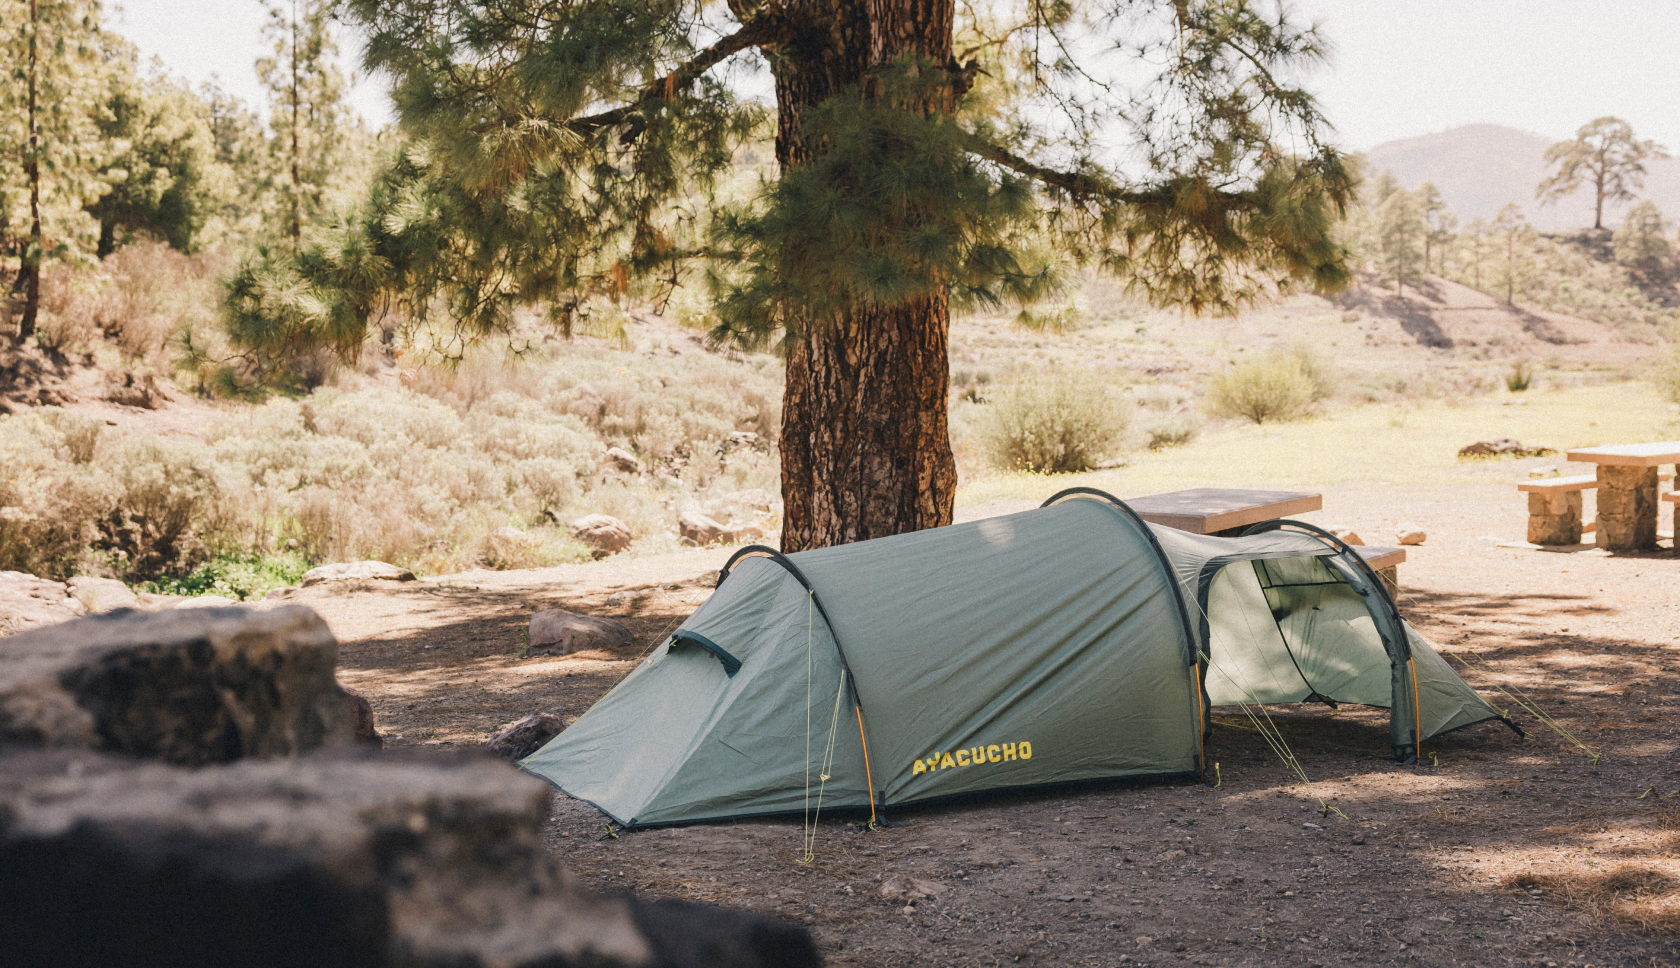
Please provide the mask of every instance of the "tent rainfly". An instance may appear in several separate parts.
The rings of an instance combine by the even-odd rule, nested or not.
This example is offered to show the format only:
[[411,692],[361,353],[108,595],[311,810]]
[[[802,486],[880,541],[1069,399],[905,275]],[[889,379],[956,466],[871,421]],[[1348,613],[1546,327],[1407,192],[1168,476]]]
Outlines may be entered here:
[[1032,511],[784,556],[766,547],[742,548],[724,568],[712,597],[589,711],[521,765],[629,828],[801,811],[820,789],[822,806],[876,809],[970,794],[1120,777],[1202,775],[1213,705],[1324,702],[1387,707],[1393,751],[1407,761],[1433,736],[1489,720],[1510,721],[1476,694],[1399,614],[1384,585],[1356,553],[1328,533],[1298,522],[1270,521],[1234,538],[1201,536],[1146,524],[1116,497],[1082,488],[1062,492]]

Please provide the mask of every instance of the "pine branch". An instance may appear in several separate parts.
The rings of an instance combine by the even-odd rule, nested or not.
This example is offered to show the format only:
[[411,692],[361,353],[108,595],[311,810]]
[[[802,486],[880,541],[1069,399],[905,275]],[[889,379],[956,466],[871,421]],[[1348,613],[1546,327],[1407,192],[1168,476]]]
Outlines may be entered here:
[[[978,136],[970,134],[966,139],[968,149],[981,157],[1052,187],[1065,191],[1076,200],[1138,205],[1170,203],[1173,196],[1170,189],[1162,188],[1146,191],[1125,190],[1098,176],[1077,172],[1065,172],[1036,164]],[[1247,193],[1216,191],[1213,195],[1230,208],[1246,208],[1253,205],[1253,200]]]
[[645,105],[656,100],[669,100],[711,68],[734,54],[751,47],[768,46],[784,39],[791,33],[787,21],[776,11],[768,11],[756,17],[739,30],[702,51],[695,57],[645,88],[637,99],[615,109],[565,122],[565,127],[576,132],[589,132],[623,123]]

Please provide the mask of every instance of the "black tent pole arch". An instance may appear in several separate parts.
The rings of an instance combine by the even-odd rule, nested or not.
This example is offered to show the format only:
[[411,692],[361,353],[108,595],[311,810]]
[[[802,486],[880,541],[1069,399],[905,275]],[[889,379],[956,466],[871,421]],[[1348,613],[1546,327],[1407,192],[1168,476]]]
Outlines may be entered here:
[[[835,646],[854,706],[859,725],[860,739],[864,757],[871,809],[871,825],[875,823],[877,804],[873,787],[872,772],[856,677],[852,672],[835,628],[812,584],[799,568],[778,550],[762,545],[750,545],[740,549],[731,556],[722,568],[714,588],[720,587],[739,560],[749,557],[766,557],[788,572],[807,590],[817,611],[823,618]],[[886,809],[884,801],[879,805],[882,815]]]

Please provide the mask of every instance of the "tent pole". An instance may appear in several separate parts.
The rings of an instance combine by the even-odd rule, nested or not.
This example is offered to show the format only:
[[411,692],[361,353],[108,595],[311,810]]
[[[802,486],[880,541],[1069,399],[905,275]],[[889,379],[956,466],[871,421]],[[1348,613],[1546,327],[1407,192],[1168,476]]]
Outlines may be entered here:
[[870,829],[874,829],[877,823],[876,800],[874,793],[870,760],[861,713],[861,704],[855,704],[854,709],[859,727],[860,737],[866,768],[866,782],[868,786],[871,811]]

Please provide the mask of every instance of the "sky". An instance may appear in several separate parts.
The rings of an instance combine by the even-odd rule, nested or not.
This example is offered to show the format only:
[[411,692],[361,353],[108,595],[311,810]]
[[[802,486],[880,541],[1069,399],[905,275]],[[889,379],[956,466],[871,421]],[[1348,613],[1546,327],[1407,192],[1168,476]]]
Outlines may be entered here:
[[[1589,3],[1582,0],[1290,0],[1287,6],[1300,21],[1318,21],[1337,52],[1331,63],[1306,77],[1306,86],[1317,93],[1344,149],[1363,151],[1382,143],[1474,123],[1503,124],[1563,140],[1592,118],[1611,113],[1630,122],[1637,134],[1680,151],[1680,68],[1672,54],[1680,48],[1680,7],[1671,0],[1617,0],[1613,3]],[[145,57],[158,56],[171,71],[197,83],[218,75],[223,88],[259,108],[265,101],[252,62],[267,51],[260,35],[265,15],[259,0],[125,0],[109,24],[137,44]],[[354,105],[375,127],[391,118],[383,82],[361,79],[350,96]],[[353,37],[341,37],[346,69],[360,57]]]

